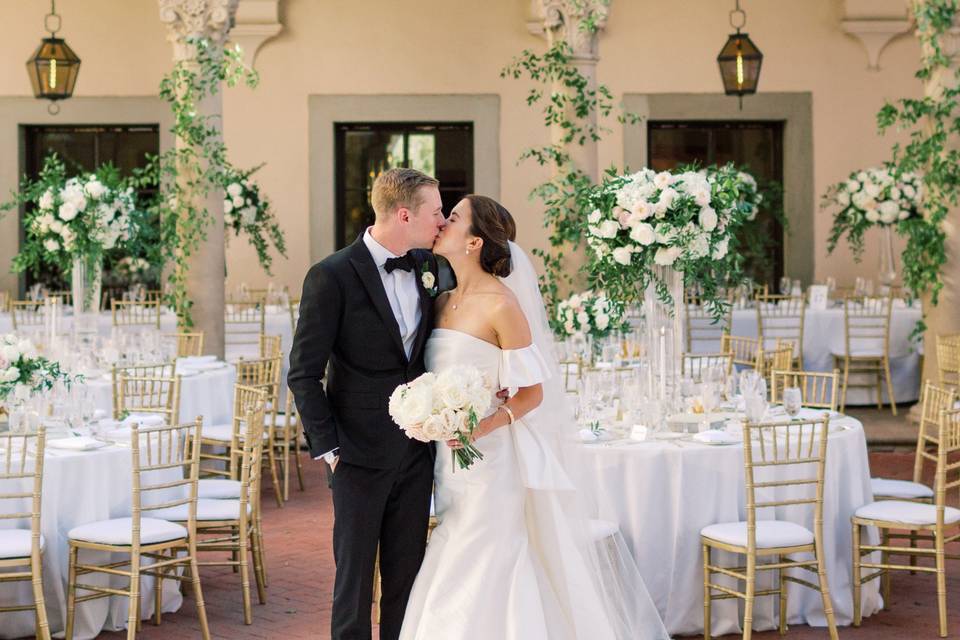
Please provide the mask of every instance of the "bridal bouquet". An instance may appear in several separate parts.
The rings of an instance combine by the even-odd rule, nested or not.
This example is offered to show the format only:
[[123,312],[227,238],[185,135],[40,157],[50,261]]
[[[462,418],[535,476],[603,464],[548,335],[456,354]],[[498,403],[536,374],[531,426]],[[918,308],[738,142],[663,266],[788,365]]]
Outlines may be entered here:
[[755,215],[759,203],[755,180],[731,165],[707,170],[686,169],[656,172],[648,168],[629,175],[609,174],[581,200],[587,224],[588,267],[592,280],[601,284],[611,297],[626,302],[639,299],[649,284],[655,285],[658,298],[667,306],[675,303],[661,274],[666,267],[682,272],[687,285],[697,282],[704,288],[703,298],[707,307],[719,317],[725,312],[726,296],[723,287],[738,284],[742,276],[740,257],[731,245],[737,228]]
[[483,458],[481,451],[472,443],[470,438],[480,419],[489,409],[492,401],[492,391],[483,374],[475,367],[468,365],[460,365],[447,368],[437,373],[427,372],[409,383],[397,387],[389,399],[389,414],[408,437],[422,442],[458,440],[463,447],[453,451],[454,462],[462,469],[468,469],[475,461]]
[[269,275],[272,259],[268,249],[268,240],[273,244],[279,254],[286,257],[285,238],[275,218],[268,199],[261,193],[259,185],[250,177],[259,167],[245,171],[240,171],[230,168],[224,173],[223,186],[225,190],[224,209],[224,217],[225,227],[232,229],[236,236],[245,233],[249,236],[249,240],[257,252],[260,262]]
[[604,338],[614,331],[629,327],[623,319],[624,305],[609,298],[603,293],[597,293],[589,290],[584,292],[575,294],[557,304],[556,315],[551,324],[556,335],[562,338],[578,335],[589,335],[595,338]]
[[12,333],[0,338],[0,402],[5,402],[12,395],[21,399],[33,392],[50,390],[58,380],[68,385],[72,382],[73,378],[61,370],[59,363],[38,356],[35,346],[28,340],[19,338]]
[[840,209],[835,216],[828,243],[828,250],[832,252],[845,232],[848,236],[848,240],[855,254],[859,256],[863,250],[863,234],[870,227],[876,225],[888,227],[920,215],[923,198],[923,178],[919,174],[908,172],[897,175],[891,167],[885,166],[852,172],[846,181],[831,186],[823,197],[821,208],[835,206]]

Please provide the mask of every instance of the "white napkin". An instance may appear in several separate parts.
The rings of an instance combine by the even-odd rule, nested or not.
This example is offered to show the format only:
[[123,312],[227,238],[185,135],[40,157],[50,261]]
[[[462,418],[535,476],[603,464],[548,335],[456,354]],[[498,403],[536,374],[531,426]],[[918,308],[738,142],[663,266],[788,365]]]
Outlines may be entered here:
[[587,443],[598,441],[598,437],[592,430],[584,428],[577,431],[581,441]]
[[201,372],[194,368],[188,368],[178,365],[176,371],[176,375],[183,377],[188,377],[197,375]]
[[708,444],[732,444],[737,442],[740,440],[728,432],[717,430],[705,430],[694,435],[692,439],[696,441]]
[[218,358],[214,355],[203,355],[197,356],[182,357],[177,359],[177,365],[192,366],[201,363],[215,362]]
[[131,413],[122,421],[121,425],[125,427],[130,427],[135,423],[139,425],[140,428],[154,426],[159,426],[164,424],[165,420],[164,416],[156,414],[144,413]]
[[88,437],[82,436],[69,438],[53,439],[46,442],[46,446],[54,449],[58,449],[80,451],[84,451],[96,449],[106,446],[107,443]]
[[199,372],[218,369],[225,367],[228,363],[221,361],[215,361],[211,362],[205,362],[193,363],[189,365],[189,368]]
[[644,441],[647,439],[648,431],[647,427],[643,425],[633,425],[630,435],[630,439],[638,441]]

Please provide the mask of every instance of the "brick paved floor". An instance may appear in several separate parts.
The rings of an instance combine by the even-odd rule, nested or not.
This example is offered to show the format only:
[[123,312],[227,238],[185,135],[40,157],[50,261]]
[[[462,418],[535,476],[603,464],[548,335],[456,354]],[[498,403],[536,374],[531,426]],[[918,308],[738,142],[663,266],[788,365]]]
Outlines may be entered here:
[[[278,510],[267,487],[263,499],[269,585],[267,605],[254,605],[254,625],[243,625],[238,576],[226,568],[205,568],[202,573],[204,592],[212,635],[217,638],[329,639],[329,622],[333,575],[331,548],[332,511],[330,498],[319,465],[307,462],[307,491],[293,493],[286,507]],[[935,583],[931,576],[898,574],[894,577],[894,590],[890,609],[865,620],[863,628],[840,628],[841,637],[858,640],[937,638]],[[199,638],[192,597],[187,597],[180,612],[166,615],[160,628],[145,620],[140,637],[145,639]],[[908,451],[872,452],[871,463],[874,475],[909,478],[912,472],[912,453]],[[960,564],[954,564],[948,580],[948,600],[956,608],[960,602]],[[822,639],[829,637],[825,630],[800,626],[791,628],[787,637],[796,640]],[[950,632],[953,637],[960,635],[960,614],[954,613],[950,620]],[[771,640],[780,636],[775,631],[753,635],[759,640]],[[122,638],[123,633],[102,634],[101,638]]]

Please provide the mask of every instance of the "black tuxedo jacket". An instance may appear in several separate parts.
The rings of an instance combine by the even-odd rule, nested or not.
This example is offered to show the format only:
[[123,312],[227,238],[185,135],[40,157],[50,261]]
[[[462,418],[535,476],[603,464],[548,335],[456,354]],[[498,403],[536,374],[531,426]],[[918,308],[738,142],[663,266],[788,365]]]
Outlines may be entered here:
[[[315,457],[339,447],[340,459],[353,465],[383,469],[396,468],[413,446],[430,446],[407,438],[388,414],[388,399],[396,387],[424,373],[424,346],[434,323],[434,300],[442,285],[450,286],[452,279],[448,264],[441,271],[433,254],[425,250],[411,251],[415,266],[414,273],[420,298],[421,319],[411,356],[407,359],[398,325],[388,301],[378,269],[361,236],[357,241],[313,266],[304,280],[298,322],[291,351],[288,384],[294,395],[311,453]],[[424,272],[430,272],[434,278],[434,289],[424,288]]]

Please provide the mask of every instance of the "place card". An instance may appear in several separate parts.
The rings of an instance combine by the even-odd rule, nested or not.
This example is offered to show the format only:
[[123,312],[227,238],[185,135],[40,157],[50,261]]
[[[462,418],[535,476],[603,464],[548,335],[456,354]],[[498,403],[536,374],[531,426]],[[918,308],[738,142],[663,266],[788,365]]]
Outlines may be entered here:
[[813,310],[826,310],[828,303],[829,291],[827,285],[811,285],[808,290],[809,303],[808,304],[809,308]]

